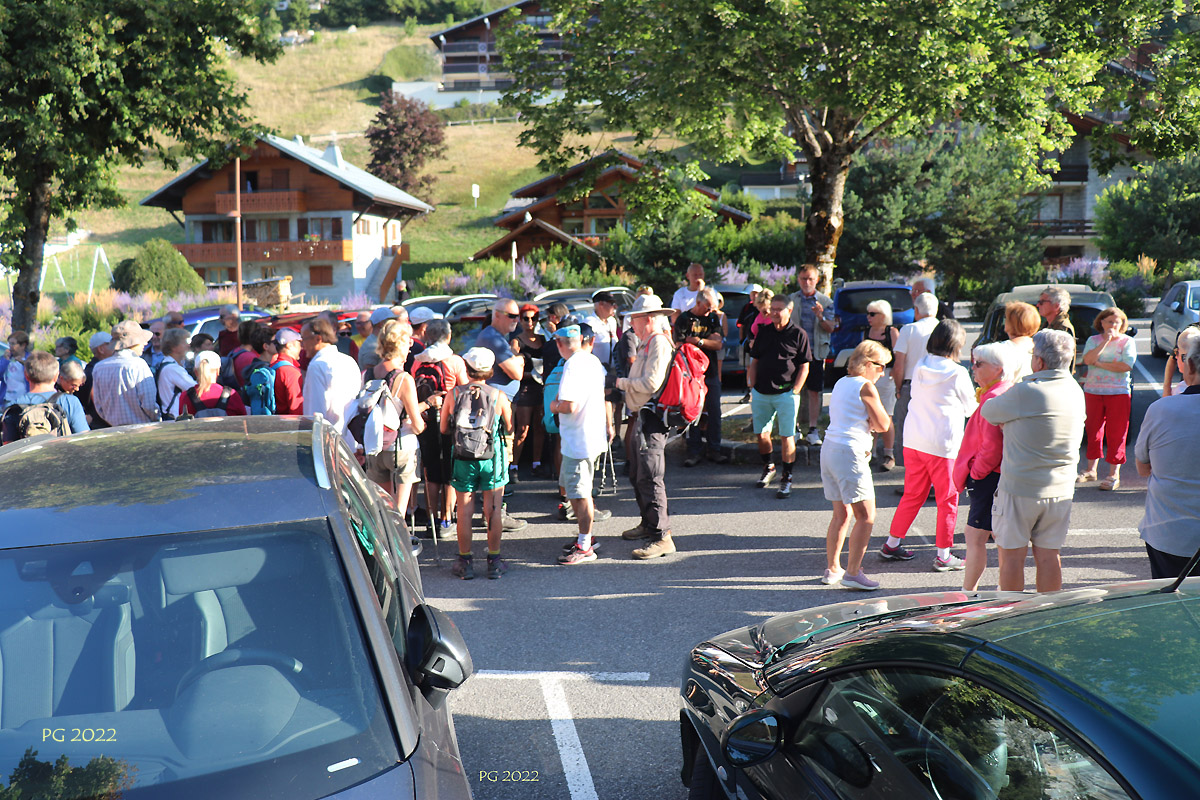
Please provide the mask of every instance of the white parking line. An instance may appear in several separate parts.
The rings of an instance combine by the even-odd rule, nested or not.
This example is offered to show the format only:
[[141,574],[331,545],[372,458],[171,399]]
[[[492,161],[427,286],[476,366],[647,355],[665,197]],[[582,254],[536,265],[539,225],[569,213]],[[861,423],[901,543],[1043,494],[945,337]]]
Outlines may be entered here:
[[475,674],[483,678],[516,679],[529,679],[538,681],[542,690],[552,728],[552,732],[557,745],[571,800],[599,800],[563,687],[563,682],[585,680],[608,682],[648,682],[650,673],[640,672],[618,673],[614,672],[524,671],[492,670],[481,670]]
[[1143,388],[1159,389],[1161,386],[1161,380],[1156,380],[1141,363],[1140,360],[1135,360],[1134,365],[1137,370],[1149,385],[1148,387],[1138,387]]

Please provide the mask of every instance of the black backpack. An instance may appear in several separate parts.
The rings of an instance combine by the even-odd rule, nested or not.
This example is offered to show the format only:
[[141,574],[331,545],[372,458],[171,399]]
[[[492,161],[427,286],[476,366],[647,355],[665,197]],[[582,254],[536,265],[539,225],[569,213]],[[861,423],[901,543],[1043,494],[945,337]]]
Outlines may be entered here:
[[[412,373],[413,375],[418,403],[426,402],[433,395],[445,392],[448,384],[447,375],[448,370],[444,362],[435,362],[424,361],[418,362]],[[423,415],[427,423],[436,423],[438,409],[432,408],[427,408]]]
[[195,387],[190,387],[187,394],[194,410],[193,418],[218,417],[228,416],[227,411],[228,401],[234,391],[228,387],[223,387],[222,392],[215,406],[206,406],[199,396]]
[[495,456],[494,430],[499,390],[475,382],[455,388],[452,418],[454,428],[453,439],[453,458],[461,460],[481,461],[491,459]]
[[248,347],[240,346],[232,351],[226,356],[221,359],[221,366],[218,376],[217,383],[236,391],[241,391],[242,386],[238,379],[238,376],[235,364],[235,359],[242,354],[250,351]]
[[56,403],[62,392],[55,392],[51,397],[41,403],[19,404],[10,405],[4,412],[0,420],[3,442],[7,443],[38,436],[52,436],[59,437],[69,435],[70,429],[65,412]]
[[161,401],[161,396],[158,389],[160,376],[168,363],[165,358],[154,370],[154,381],[156,402],[158,402],[161,418],[167,422],[176,418],[170,414],[169,410],[174,404],[181,391],[180,387],[175,386],[171,397],[165,405]]

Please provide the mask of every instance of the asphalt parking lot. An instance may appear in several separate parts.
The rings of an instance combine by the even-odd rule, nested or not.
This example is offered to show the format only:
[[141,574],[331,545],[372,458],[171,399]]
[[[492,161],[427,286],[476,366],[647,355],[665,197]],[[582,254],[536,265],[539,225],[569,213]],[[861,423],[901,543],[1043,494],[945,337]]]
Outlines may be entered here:
[[[680,453],[668,458],[668,490],[678,553],[652,562],[634,562],[628,555],[637,544],[620,541],[620,532],[638,521],[631,491],[622,477],[618,496],[598,499],[598,506],[614,511],[613,519],[596,525],[603,543],[598,561],[568,568],[554,563],[563,543],[575,535],[576,525],[556,519],[554,486],[549,481],[523,482],[509,502],[510,512],[531,522],[528,528],[507,538],[503,550],[514,566],[504,579],[463,582],[448,574],[454,543],[441,544],[442,566],[435,565],[429,544],[422,559],[426,593],[460,625],[474,659],[477,675],[450,696],[464,761],[476,798],[562,798],[571,800],[686,797],[680,778],[678,684],[687,650],[707,636],[787,611],[848,599],[849,592],[818,583],[824,564],[824,534],[830,513],[820,487],[816,450],[810,466],[798,463],[792,497],[784,502],[755,487],[758,465],[713,465],[682,469]],[[1149,567],[1136,528],[1143,512],[1145,482],[1129,464],[1118,492],[1104,493],[1091,486],[1077,491],[1070,534],[1063,556],[1065,586],[1076,586],[1149,577]],[[961,574],[933,572],[933,505],[927,503],[908,538],[919,554],[911,563],[886,562],[870,552],[865,563],[868,573],[884,582],[881,594],[955,589]],[[1138,421],[1160,385],[1164,361],[1143,355],[1135,372],[1134,421]],[[891,488],[902,484],[902,470],[877,476],[878,515],[872,549],[881,543],[899,498]],[[982,587],[996,586],[996,558],[993,551]],[[1147,324],[1137,323],[1140,352],[1148,353]],[[740,390],[726,391],[726,409],[736,408]],[[476,557],[483,553],[482,531],[477,531]]]

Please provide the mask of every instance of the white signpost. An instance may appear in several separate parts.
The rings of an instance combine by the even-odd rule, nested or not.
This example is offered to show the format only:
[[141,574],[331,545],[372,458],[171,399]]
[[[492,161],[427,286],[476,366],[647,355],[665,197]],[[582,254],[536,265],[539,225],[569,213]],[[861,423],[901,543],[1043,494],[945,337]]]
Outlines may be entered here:
[[473,199],[474,207],[477,208],[478,202],[480,195],[480,188],[478,184],[472,184],[471,190]]

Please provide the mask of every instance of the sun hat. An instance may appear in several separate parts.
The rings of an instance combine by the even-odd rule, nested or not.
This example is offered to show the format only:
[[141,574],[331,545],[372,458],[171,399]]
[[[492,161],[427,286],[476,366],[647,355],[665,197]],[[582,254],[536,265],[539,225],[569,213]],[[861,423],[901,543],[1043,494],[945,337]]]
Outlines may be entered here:
[[663,307],[662,300],[657,296],[652,294],[650,295],[639,295],[635,300],[631,309],[627,312],[626,316],[630,316],[646,314],[668,314],[672,313],[672,309]]
[[463,359],[467,365],[477,372],[482,372],[493,368],[495,364],[495,354],[490,350],[483,347],[472,347],[463,355]]
[[149,330],[143,329],[138,322],[131,320],[125,320],[112,327],[111,342],[114,350],[127,349],[146,344],[150,341],[153,335]]

